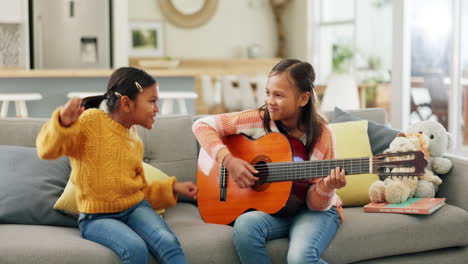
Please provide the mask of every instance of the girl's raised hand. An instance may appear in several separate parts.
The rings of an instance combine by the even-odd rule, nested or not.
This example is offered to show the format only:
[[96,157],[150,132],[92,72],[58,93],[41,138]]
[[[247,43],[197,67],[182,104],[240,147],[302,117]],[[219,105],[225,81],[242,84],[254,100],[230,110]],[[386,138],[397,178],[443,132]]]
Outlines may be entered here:
[[68,101],[62,109],[59,116],[60,124],[65,127],[71,126],[79,117],[84,111],[85,110],[84,106],[81,105],[82,101],[83,100],[77,97],[73,97]]
[[339,189],[345,186],[346,184],[346,182],[345,171],[340,169],[339,167],[335,167],[337,168],[333,170],[331,170],[330,175],[324,178],[325,184],[328,188],[332,189],[334,188]]
[[235,157],[231,155],[227,155],[223,160],[223,164],[227,169],[229,173],[233,178],[239,188],[246,188],[250,187],[255,184],[255,182],[260,178],[253,176],[258,172],[252,165],[245,161],[241,159]]
[[190,198],[196,199],[196,195],[198,191],[198,189],[196,185],[194,183],[190,182],[178,182],[174,183],[173,189],[176,194],[179,193],[184,195]]

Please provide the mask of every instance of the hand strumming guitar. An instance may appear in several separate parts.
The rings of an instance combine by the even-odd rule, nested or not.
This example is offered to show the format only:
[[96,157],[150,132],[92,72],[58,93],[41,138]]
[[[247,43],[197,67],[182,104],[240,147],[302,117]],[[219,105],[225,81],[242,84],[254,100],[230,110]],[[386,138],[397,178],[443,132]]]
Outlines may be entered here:
[[335,168],[337,169],[332,170],[328,176],[324,178],[325,184],[328,188],[333,189],[333,188],[338,189],[339,189],[345,186],[346,184],[345,170],[344,169],[342,170],[338,167]]
[[252,174],[257,174],[258,172],[252,165],[245,161],[241,159],[235,157],[230,154],[223,159],[223,164],[227,169],[229,173],[233,179],[240,188],[246,188],[250,187],[255,184],[255,182],[260,179]]
[[74,97],[69,100],[61,110],[60,112],[59,119],[61,125],[65,127],[68,127],[72,125],[79,117],[84,111],[85,110],[84,106],[81,105],[82,101],[83,100],[77,97]]

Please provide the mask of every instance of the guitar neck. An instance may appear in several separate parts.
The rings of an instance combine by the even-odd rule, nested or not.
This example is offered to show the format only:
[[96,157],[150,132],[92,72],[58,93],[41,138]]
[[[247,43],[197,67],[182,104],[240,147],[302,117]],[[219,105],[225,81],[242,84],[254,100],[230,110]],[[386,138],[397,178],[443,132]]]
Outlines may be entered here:
[[372,164],[372,158],[355,158],[351,159],[322,160],[314,161],[292,162],[284,162],[260,164],[254,166],[261,174],[265,173],[268,174],[266,182],[290,181],[297,180],[301,180],[319,177],[325,177],[331,173],[329,172],[337,167],[345,170],[346,175],[351,175],[369,173],[371,172]]

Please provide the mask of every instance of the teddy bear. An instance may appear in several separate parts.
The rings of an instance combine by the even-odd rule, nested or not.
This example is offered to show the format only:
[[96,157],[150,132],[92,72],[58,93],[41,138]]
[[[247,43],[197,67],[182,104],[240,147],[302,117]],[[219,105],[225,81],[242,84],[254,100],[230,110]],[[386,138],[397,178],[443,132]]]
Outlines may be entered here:
[[[411,176],[392,176],[388,177],[383,181],[378,180],[371,185],[369,189],[369,197],[371,202],[380,203],[384,202],[391,203],[401,203],[416,195],[417,190],[419,183],[419,178],[423,178],[428,182],[440,184],[442,182],[440,178],[436,176],[429,170],[425,169],[423,177]],[[423,151],[428,158],[429,154],[428,151],[429,137],[422,133],[406,134],[400,133],[391,143],[388,149],[383,153],[398,153],[410,151]],[[390,171],[394,173],[403,172],[410,172],[410,168],[394,168]],[[388,157],[387,161],[406,159],[411,157]]]
[[[428,160],[428,165],[425,170],[423,175],[417,178],[407,177],[389,177],[384,181],[376,181],[369,189],[369,196],[372,202],[377,202],[400,203],[411,197],[431,198],[434,197],[442,180],[437,175],[448,173],[453,165],[450,160],[441,156],[448,150],[450,143],[450,135],[442,125],[434,120],[417,122],[406,131],[406,134],[399,134],[390,145],[386,152],[398,152],[420,150],[424,151]],[[394,168],[392,172],[404,171],[405,169]]]
[[[410,128],[406,130],[406,133],[422,133],[428,136],[429,139],[428,150],[430,156],[428,160],[429,163],[427,167],[429,171],[435,175],[447,174],[451,169],[453,165],[450,159],[444,158],[443,156],[449,148],[451,143],[451,136],[441,124],[432,120],[427,120],[415,123]],[[435,181],[430,178],[421,177],[415,192],[415,197],[421,197],[434,198],[441,181]]]

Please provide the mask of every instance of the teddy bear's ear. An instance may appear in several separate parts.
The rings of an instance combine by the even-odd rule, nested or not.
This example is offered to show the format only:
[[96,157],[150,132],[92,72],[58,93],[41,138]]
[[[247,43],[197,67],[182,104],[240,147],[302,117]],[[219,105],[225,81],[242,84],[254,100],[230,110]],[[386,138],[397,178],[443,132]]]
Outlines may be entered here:
[[406,135],[405,134],[400,132],[400,133],[397,134],[397,137],[406,137]]

